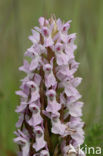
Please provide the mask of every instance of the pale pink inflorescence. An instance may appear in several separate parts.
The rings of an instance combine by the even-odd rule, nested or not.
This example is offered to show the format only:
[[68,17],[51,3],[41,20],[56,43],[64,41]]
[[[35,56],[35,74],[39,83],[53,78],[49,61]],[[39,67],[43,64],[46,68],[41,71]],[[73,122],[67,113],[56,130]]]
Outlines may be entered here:
[[84,124],[81,119],[83,102],[79,101],[81,96],[77,89],[78,85],[80,84],[82,79],[79,77],[75,77],[74,75],[78,68],[79,63],[75,61],[74,51],[75,51],[77,47],[74,43],[74,41],[76,38],[76,34],[67,34],[70,27],[70,20],[64,24],[60,19],[56,19],[52,17],[48,20],[41,16],[39,20],[40,27],[35,27],[32,31],[32,36],[29,37],[33,44],[25,53],[25,56],[31,58],[31,61],[24,60],[24,65],[18,69],[26,73],[26,77],[20,81],[22,82],[20,87],[20,91],[17,91],[16,94],[21,96],[21,101],[20,106],[17,107],[16,111],[19,115],[19,119],[16,125],[17,129],[15,133],[17,137],[13,140],[19,145],[19,156],[48,156],[53,155],[53,149],[51,143],[52,138],[52,134],[58,135],[58,151],[57,155],[70,156],[85,156],[82,150],[78,150],[80,145],[82,145],[84,141],[84,133],[83,128]]

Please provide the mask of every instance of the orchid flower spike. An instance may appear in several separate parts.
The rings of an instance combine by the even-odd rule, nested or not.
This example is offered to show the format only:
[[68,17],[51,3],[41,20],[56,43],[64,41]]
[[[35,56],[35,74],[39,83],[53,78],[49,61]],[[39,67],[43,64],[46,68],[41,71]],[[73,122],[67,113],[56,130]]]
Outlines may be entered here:
[[[32,30],[32,35],[29,36],[29,39],[32,43],[31,47],[27,49],[24,55],[25,57],[23,65],[18,70],[23,71],[26,75],[21,81],[20,90],[15,93],[20,96],[20,105],[15,109],[19,116],[19,119],[16,125],[16,138],[13,140],[19,145],[18,152],[18,156],[53,156],[51,155],[60,156],[75,156],[79,155],[81,156],[85,156],[85,153],[81,150],[79,150],[80,145],[82,145],[84,141],[84,133],[83,126],[84,128],[84,123],[81,118],[82,116],[82,112],[83,102],[80,101],[81,96],[82,97],[77,88],[81,82],[82,79],[79,77],[75,77],[75,73],[79,67],[79,63],[75,59],[75,55],[74,51],[76,50],[77,46],[75,45],[76,33],[71,34],[67,32],[70,30],[70,20],[65,23],[58,19],[53,16],[49,19],[45,19],[44,17],[39,17],[39,27],[34,27]],[[54,141],[54,136],[56,137],[56,141]],[[26,60],[27,56],[29,58],[28,61]]]

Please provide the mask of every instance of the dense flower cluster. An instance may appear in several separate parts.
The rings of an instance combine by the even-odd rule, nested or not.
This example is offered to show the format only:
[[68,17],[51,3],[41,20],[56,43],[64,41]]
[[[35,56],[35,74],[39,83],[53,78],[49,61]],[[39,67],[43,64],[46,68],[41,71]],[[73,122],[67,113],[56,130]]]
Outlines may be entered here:
[[[67,34],[70,27],[70,21],[64,24],[60,19],[51,18],[48,20],[42,17],[39,20],[40,27],[35,27],[32,31],[32,36],[29,37],[33,44],[25,53],[25,56],[32,59],[24,60],[24,65],[18,69],[24,71],[27,75],[22,81],[20,88],[20,90],[15,93],[21,97],[21,104],[17,107],[16,111],[19,115],[19,120],[16,125],[17,129],[15,133],[17,137],[13,140],[19,145],[19,156],[48,156],[53,155],[57,148],[57,146],[52,144],[52,135],[58,136],[58,147],[57,154],[54,155],[73,156],[84,156],[85,154],[81,151],[78,150],[79,146],[84,143],[84,133],[83,128],[84,124],[81,119],[82,113],[82,108],[83,104],[80,100],[81,96],[77,89],[78,85],[80,84],[82,79],[79,77],[74,77],[74,73],[78,70],[79,63],[75,61],[74,51],[78,47],[73,43],[76,38],[76,34]],[[56,147],[53,149],[54,145]]]

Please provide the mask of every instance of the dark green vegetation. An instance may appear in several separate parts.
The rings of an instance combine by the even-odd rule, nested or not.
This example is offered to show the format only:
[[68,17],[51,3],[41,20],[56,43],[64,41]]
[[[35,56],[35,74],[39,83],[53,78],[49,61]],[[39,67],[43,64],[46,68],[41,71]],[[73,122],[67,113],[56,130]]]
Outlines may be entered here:
[[86,135],[86,144],[96,146],[103,146],[103,130],[101,130],[103,121],[103,59],[103,0],[29,0],[0,0],[0,156],[11,156],[15,155],[16,147],[12,140],[14,136],[13,132],[15,129],[15,124],[17,120],[17,116],[14,111],[16,107],[19,103],[19,98],[14,94],[15,90],[18,90],[20,84],[19,81],[24,75],[18,71],[18,67],[22,64],[24,51],[28,48],[31,44],[28,39],[28,35],[30,35],[30,29],[34,26],[38,24],[38,17],[43,16],[50,17],[51,14],[54,13],[63,20],[65,21],[69,19],[72,19],[71,27],[70,32],[77,32],[77,39],[78,49],[75,54],[76,54],[77,60],[81,63],[77,75],[83,77],[83,81],[80,87],[80,91],[83,95],[84,107],[84,116],[83,118],[86,123],[86,129],[85,127]]

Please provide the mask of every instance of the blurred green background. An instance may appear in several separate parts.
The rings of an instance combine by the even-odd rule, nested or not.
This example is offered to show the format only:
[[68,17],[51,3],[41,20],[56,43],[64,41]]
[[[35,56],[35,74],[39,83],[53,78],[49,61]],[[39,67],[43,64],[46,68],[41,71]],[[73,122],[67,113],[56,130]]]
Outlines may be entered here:
[[86,138],[85,143],[89,146],[101,146],[103,150],[103,85],[103,24],[103,0],[0,0],[0,156],[15,156],[16,151],[16,147],[13,141],[13,132],[15,129],[15,124],[17,120],[17,115],[14,111],[16,107],[19,103],[19,98],[15,94],[15,90],[18,90],[20,84],[19,79],[23,78],[23,74],[18,71],[18,67],[22,64],[23,60],[23,55],[25,51],[31,44],[27,37],[31,34],[31,29],[36,25],[38,25],[38,17],[43,16],[50,17],[51,14],[55,14],[57,18],[59,17],[64,21],[68,20],[72,20],[70,32],[77,32],[77,38],[78,50],[76,51],[76,55],[77,61],[81,62],[77,75],[83,77],[83,81],[80,87],[80,91],[83,95],[84,107],[84,114],[83,118],[86,124],[85,130],[86,134]]

